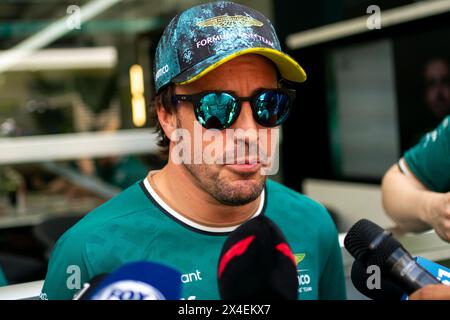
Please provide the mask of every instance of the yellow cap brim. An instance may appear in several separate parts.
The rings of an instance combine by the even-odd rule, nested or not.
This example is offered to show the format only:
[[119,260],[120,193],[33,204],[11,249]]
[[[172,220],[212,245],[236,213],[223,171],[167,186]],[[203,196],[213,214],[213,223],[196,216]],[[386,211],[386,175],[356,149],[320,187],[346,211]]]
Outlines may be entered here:
[[307,77],[305,72],[301,66],[292,58],[288,55],[274,49],[268,48],[248,48],[233,53],[214,63],[207,67],[197,74],[185,81],[177,83],[183,85],[191,83],[197,80],[221,65],[239,56],[247,54],[257,54],[268,58],[276,65],[283,79],[294,82],[300,83],[305,81]]

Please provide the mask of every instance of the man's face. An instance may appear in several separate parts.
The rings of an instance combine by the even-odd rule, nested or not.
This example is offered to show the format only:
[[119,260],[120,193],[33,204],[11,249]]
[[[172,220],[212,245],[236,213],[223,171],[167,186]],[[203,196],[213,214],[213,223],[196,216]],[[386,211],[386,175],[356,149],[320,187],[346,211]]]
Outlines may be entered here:
[[[261,167],[267,165],[264,155],[271,156],[271,137],[274,130],[260,126],[253,117],[252,110],[249,102],[243,102],[240,115],[230,128],[214,132],[222,142],[220,150],[217,154],[213,151],[214,162],[205,163],[204,158],[200,164],[192,163],[181,164],[191,173],[197,184],[219,202],[228,205],[242,205],[257,199],[264,187],[265,181],[265,176],[261,174]],[[225,63],[191,84],[175,87],[176,94],[194,94],[206,91],[216,90],[221,91],[233,91],[237,96],[244,97],[250,96],[259,89],[277,88],[277,76],[275,66],[267,59],[258,55],[244,55],[235,58]],[[193,105],[187,102],[178,104],[176,113],[177,121],[177,127],[187,130],[192,138],[191,145],[191,159],[194,159],[196,146],[202,153],[212,141],[202,141],[199,146],[194,143],[199,132],[204,136],[206,129],[202,127],[196,119],[194,113]],[[237,128],[255,134],[253,135],[241,136],[235,135]],[[257,144],[260,149],[257,155],[257,163],[253,156],[255,152],[250,152]],[[267,136],[267,143],[260,143],[261,132]],[[238,147],[244,146],[244,153],[237,151]],[[248,164],[236,164],[244,162],[243,157]],[[227,158],[227,153],[232,156]],[[194,125],[198,128],[194,131]]]
[[441,119],[450,113],[450,75],[449,64],[445,61],[441,59],[437,59],[429,62],[425,68],[426,94],[425,96],[427,105],[437,118]]

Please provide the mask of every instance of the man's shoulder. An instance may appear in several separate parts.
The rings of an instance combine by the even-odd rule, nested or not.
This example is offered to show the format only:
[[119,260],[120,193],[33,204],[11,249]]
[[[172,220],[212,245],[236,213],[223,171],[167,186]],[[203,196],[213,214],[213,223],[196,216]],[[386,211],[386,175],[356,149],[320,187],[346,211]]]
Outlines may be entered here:
[[428,133],[414,146],[406,151],[404,155],[404,159],[410,170],[418,180],[419,180],[431,190],[438,192],[447,192],[450,187],[450,182],[449,175],[447,174],[450,163],[450,116],[447,116],[438,127]]
[[268,179],[267,182],[267,191],[268,201],[274,202],[272,203],[277,206],[281,206],[281,204],[289,206],[286,209],[290,208],[295,209],[308,209],[308,211],[321,211],[326,212],[325,207],[320,203],[303,194],[300,193],[278,182]]
[[286,186],[272,180],[268,180],[267,185],[267,208],[268,214],[279,220],[280,224],[287,225],[290,223],[293,225],[308,225],[312,228],[320,227],[320,229],[330,230],[330,228],[335,228],[330,215],[325,206],[309,197],[294,190]]
[[111,272],[128,260],[139,260],[142,256],[142,251],[146,249],[152,240],[152,235],[156,234],[155,229],[160,227],[159,219],[163,219],[157,207],[147,197],[137,182],[90,212],[61,236],[53,249],[43,291],[52,299],[69,299],[74,295],[74,290],[64,290],[66,281],[68,276],[66,271],[73,266],[77,267],[84,283],[98,273]]
[[450,115],[449,115],[444,118],[440,125],[440,129],[446,133],[446,136],[447,138],[450,137]]
[[447,146],[447,151],[450,150],[450,115],[445,118],[444,119],[435,130],[429,133],[429,139],[433,140],[433,139],[442,141],[443,145]]
[[77,223],[63,234],[59,241],[69,241],[81,245],[88,239],[92,238],[107,237],[109,233],[117,233],[118,231],[116,227],[125,228],[129,225],[140,225],[138,220],[152,221],[152,217],[158,217],[158,215],[152,213],[158,211],[158,208],[150,201],[142,190],[139,181],[132,185],[101,205],[95,208],[87,214]]
[[449,147],[448,143],[446,143],[450,141],[450,116],[447,116],[437,127],[425,134],[419,142],[413,147],[409,150],[420,149],[427,149],[428,144],[433,144],[437,143],[438,144],[442,142],[442,146]]

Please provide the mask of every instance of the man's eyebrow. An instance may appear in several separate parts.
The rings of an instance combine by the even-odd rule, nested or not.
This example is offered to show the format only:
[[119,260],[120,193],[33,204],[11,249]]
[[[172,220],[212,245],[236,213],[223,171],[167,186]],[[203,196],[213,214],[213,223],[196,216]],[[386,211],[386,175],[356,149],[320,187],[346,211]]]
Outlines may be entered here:
[[[279,88],[277,87],[259,87],[254,90],[253,90],[249,96],[252,96],[257,93],[264,90],[275,89]],[[235,94],[236,96],[238,95],[236,91],[232,90],[227,90],[220,87],[210,91],[220,91],[229,92]]]
[[255,95],[255,94],[264,90],[268,90],[280,88],[277,86],[275,87],[260,87],[255,89],[250,95],[251,96]]

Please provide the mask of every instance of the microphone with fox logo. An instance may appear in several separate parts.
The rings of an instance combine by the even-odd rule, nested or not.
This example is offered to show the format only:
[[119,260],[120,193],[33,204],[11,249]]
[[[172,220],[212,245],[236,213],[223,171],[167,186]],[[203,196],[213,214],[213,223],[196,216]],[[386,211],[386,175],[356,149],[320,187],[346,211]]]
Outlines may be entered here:
[[296,300],[298,296],[298,279],[295,259],[284,236],[278,227],[268,218],[264,216],[259,216],[246,222],[231,233],[225,242],[220,256],[218,270],[218,283],[220,295],[223,300],[238,299]]
[[179,300],[181,297],[181,273],[170,267],[161,264],[150,262],[142,261],[127,264],[121,267],[106,277],[102,275],[103,279],[97,285],[91,284],[89,289],[77,296],[75,299],[82,300]]

